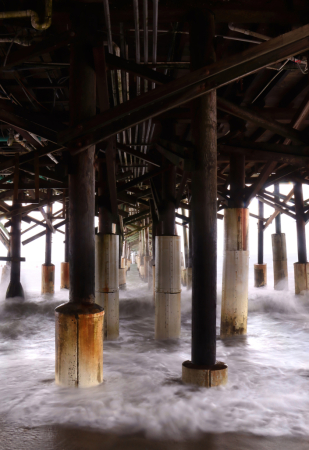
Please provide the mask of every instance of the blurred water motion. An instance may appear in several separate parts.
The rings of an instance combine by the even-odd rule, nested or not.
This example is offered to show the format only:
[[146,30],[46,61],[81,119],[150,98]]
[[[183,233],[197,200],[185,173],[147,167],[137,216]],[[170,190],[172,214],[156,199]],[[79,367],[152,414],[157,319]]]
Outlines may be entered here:
[[[290,292],[274,291],[272,286],[258,289],[250,288],[248,336],[222,341],[218,338],[217,357],[229,365],[229,381],[227,386],[208,390],[182,385],[181,380],[181,363],[190,357],[191,334],[190,303],[191,293],[184,289],[182,295],[182,332],[180,340],[167,343],[154,341],[154,306],[152,296],[144,282],[140,281],[135,265],[128,274],[127,289],[120,292],[120,337],[118,341],[104,343],[104,385],[86,390],[63,389],[54,385],[54,308],[68,299],[68,291],[59,291],[53,296],[40,296],[39,270],[34,266],[24,270],[27,296],[26,302],[4,301],[4,286],[1,294],[0,311],[0,416],[25,427],[57,424],[87,426],[98,430],[128,433],[142,432],[150,438],[164,438],[181,439],[195,436],[202,432],[249,432],[264,436],[309,435],[309,299],[304,296],[296,298],[293,293],[293,279],[290,273]],[[270,285],[272,280],[270,264],[268,278]],[[219,275],[218,292],[219,303],[221,288]],[[219,304],[217,323],[219,327],[220,308]],[[254,286],[251,277],[249,286]]]

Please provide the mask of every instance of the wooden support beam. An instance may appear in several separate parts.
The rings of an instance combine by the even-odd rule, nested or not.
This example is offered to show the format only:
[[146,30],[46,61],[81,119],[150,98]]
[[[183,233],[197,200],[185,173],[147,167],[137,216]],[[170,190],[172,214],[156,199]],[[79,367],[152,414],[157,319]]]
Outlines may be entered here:
[[36,152],[34,160],[35,174],[35,201],[36,199],[39,203],[39,160],[38,153]]
[[248,188],[247,187],[247,192],[245,196],[245,205],[249,205],[250,201],[253,199],[263,186],[265,182],[268,178],[269,176],[275,168],[278,162],[274,161],[270,161],[265,164],[265,165],[260,174],[257,178],[254,184]]
[[26,258],[24,257],[1,257],[0,255],[0,261],[18,262],[25,262],[26,260]]
[[160,165],[150,156],[134,149],[124,144],[118,143],[117,141],[116,147],[117,145],[117,149],[121,151],[129,154],[135,156],[141,160],[153,165],[157,167],[160,167]]
[[[23,241],[22,242],[23,245],[27,245],[28,243],[32,242],[37,239],[45,235],[46,235],[46,228],[45,230]],[[56,230],[67,223],[69,220],[70,219],[66,219],[62,221],[54,226],[54,227]]]
[[[8,124],[17,129],[17,128],[36,135],[46,139],[54,143],[57,143],[57,129],[60,130],[64,128],[64,125],[51,120],[49,122],[45,120],[44,115],[31,112],[26,109],[19,106],[14,105],[5,100],[0,100],[0,120],[3,122]],[[56,125],[56,128],[53,126]]]
[[175,208],[178,209],[181,201],[182,197],[187,181],[189,174],[187,171],[184,171],[182,177],[180,184],[177,191],[175,204]]
[[306,264],[307,262],[306,236],[305,227],[305,220],[303,199],[302,184],[298,182],[294,186],[295,209],[296,213],[297,242],[298,256],[298,263]]
[[280,180],[287,177],[287,176],[292,174],[298,170],[298,168],[296,167],[288,166],[278,171],[273,175],[270,176],[265,183],[263,187],[265,188],[274,184]]
[[255,110],[243,107],[238,106],[232,103],[225,99],[218,97],[217,100],[217,105],[218,109],[242,119],[253,123],[258,126],[273,132],[274,133],[287,138],[291,139],[294,143],[299,144],[308,143],[308,138],[306,137],[300,132],[287,125],[283,125],[271,119],[267,114],[263,115],[259,114]]
[[196,70],[185,76],[157,88],[118,106],[112,110],[95,116],[80,125],[60,133],[58,141],[61,145],[67,145],[71,140],[76,149],[76,153],[83,151],[91,145],[106,139],[111,136],[137,124],[200,96],[214,89],[246,76],[272,64],[309,49],[309,24],[278,37],[277,37],[239,54],[231,56],[211,65]]
[[[8,219],[18,214],[27,214],[32,211],[38,208],[38,205],[34,204],[36,205],[30,205],[23,207],[19,207],[7,213],[0,213],[0,221],[3,217],[4,218]],[[51,203],[56,202],[61,202],[62,195],[53,195],[50,200]],[[48,202],[47,198],[42,200],[40,200],[39,206],[45,206]]]
[[13,200],[17,201],[18,197],[19,178],[19,155],[20,154],[16,153],[14,159],[15,159],[14,178],[14,187]]
[[[52,153],[59,150],[63,149],[67,149],[63,147],[59,147],[59,146],[52,143],[49,143],[47,146],[40,148],[37,152],[39,158],[45,156],[49,153]],[[19,159],[19,163],[20,165],[28,163],[33,162],[35,158],[35,151],[33,151],[28,153],[21,155]],[[0,163],[0,171],[8,170],[13,168],[15,165],[15,161],[13,157],[2,163]],[[2,120],[1,117],[0,120]]]
[[132,180],[117,187],[117,194],[125,191],[130,190],[130,188],[135,186],[140,183],[150,179],[168,170],[168,167],[161,168],[160,166],[160,168],[151,171]]
[[131,223],[132,222],[136,222],[134,221],[142,219],[144,218],[150,214],[150,210],[149,209],[147,210],[143,210],[136,214],[132,215],[129,216],[123,219],[123,226],[125,226]]
[[267,200],[260,195],[258,194],[256,197],[261,201],[269,206],[270,206],[281,213],[283,213],[294,219],[296,219],[296,215],[290,212],[281,206],[276,205],[273,203]]
[[160,85],[169,82],[173,80],[173,78],[169,76],[164,74],[161,72],[155,71],[143,64],[138,64],[134,62],[112,54],[105,51],[105,57],[106,63],[109,68],[118,69],[132,74]]
[[61,34],[55,34],[51,35],[39,42],[35,44],[28,47],[23,47],[15,52],[11,52],[8,57],[4,67],[4,61],[1,61],[0,66],[1,67],[0,71],[4,71],[18,65],[28,61],[39,56],[52,52],[59,48],[66,46],[75,38],[75,34],[71,31],[67,31]]
[[[280,213],[280,211],[276,210],[275,211],[267,220],[264,226],[264,231],[273,221]],[[294,188],[292,188],[292,189],[289,193],[285,198],[282,203],[283,206],[285,204],[293,197],[294,193]]]
[[307,167],[309,164],[309,147],[299,146],[288,146],[280,144],[272,144],[261,142],[238,141],[232,140],[224,144],[218,144],[218,151],[221,153],[241,153],[252,158],[270,160],[268,159],[275,160],[278,162],[296,165],[300,167]]
[[[46,222],[47,226],[52,233],[55,233],[56,230],[55,229],[50,219],[49,220],[49,216],[45,211],[43,207],[39,206],[39,209],[43,217]],[[48,204],[47,207],[49,206]]]

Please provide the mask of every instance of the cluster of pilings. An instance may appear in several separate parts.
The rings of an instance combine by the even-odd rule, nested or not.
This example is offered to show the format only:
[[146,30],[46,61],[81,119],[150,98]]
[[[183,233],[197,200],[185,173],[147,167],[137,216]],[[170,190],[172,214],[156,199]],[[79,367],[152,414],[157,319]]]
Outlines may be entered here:
[[[66,222],[65,237],[65,259],[61,267],[61,287],[69,289],[69,302],[56,308],[56,383],[63,386],[88,387],[103,383],[103,339],[114,340],[119,337],[119,288],[126,286],[126,274],[131,265],[128,221],[134,216],[129,205],[119,213],[117,194],[129,191],[136,184],[116,185],[115,173],[116,131],[112,128],[106,139],[106,146],[96,153],[95,143],[104,140],[95,134],[99,128],[96,117],[96,105],[103,112],[110,108],[103,43],[94,45],[87,37],[92,22],[78,15],[71,19],[76,30],[70,45],[70,127],[76,127],[81,131],[86,120],[93,120],[93,135],[70,140],[68,193],[64,193],[63,209]],[[184,382],[209,387],[227,383],[227,365],[216,358],[217,265],[217,213],[218,207],[217,170],[217,92],[214,86],[203,95],[193,95],[191,105],[192,162],[190,202],[181,204],[188,207],[189,213],[178,214],[183,221],[184,251],[184,263],[182,267],[180,238],[176,233],[176,215],[183,192],[180,187],[176,190],[176,166],[163,155],[157,155],[160,160],[160,171],[152,175],[150,183],[151,199],[147,203],[151,218],[142,218],[137,228],[139,232],[139,252],[135,258],[141,278],[153,289],[155,306],[154,338],[162,340],[178,339],[181,331],[181,284],[192,290],[192,346],[191,359],[182,364],[182,378]],[[222,287],[221,326],[220,333],[222,338],[247,334],[249,253],[249,203],[256,195],[275,166],[272,160],[267,163],[256,184],[246,188],[244,153],[235,152],[230,155],[229,189],[224,194],[224,253]],[[192,11],[190,18],[190,50],[192,71],[198,71],[216,62],[213,40],[215,34],[214,17],[211,12]],[[295,293],[308,290],[308,268],[305,235],[305,216],[301,184],[296,182],[294,188],[294,205],[298,242],[298,261],[295,265]],[[7,259],[11,262],[11,278],[6,297],[24,296],[20,282],[21,242],[21,215],[17,213],[11,217],[10,253]],[[276,214],[276,233],[272,236],[275,289],[284,289],[287,278],[287,264],[285,235],[281,233],[280,214]],[[47,193],[45,263],[42,267],[42,293],[54,293],[54,266],[52,262],[52,197],[50,189]],[[263,233],[266,227],[263,209],[263,197],[259,197],[258,234],[258,262],[255,266],[255,285],[259,287],[266,285],[266,269],[263,259]],[[173,128],[169,122],[162,120],[162,136],[173,137]],[[98,227],[96,232],[94,226],[94,211],[98,211]],[[95,196],[95,169],[98,173],[98,190]],[[187,175],[183,169],[181,187],[185,185]],[[18,196],[13,201],[13,210],[18,207]],[[275,196],[279,196],[279,186],[275,185]],[[125,194],[128,205],[131,195]],[[152,229],[150,246],[150,224]]]

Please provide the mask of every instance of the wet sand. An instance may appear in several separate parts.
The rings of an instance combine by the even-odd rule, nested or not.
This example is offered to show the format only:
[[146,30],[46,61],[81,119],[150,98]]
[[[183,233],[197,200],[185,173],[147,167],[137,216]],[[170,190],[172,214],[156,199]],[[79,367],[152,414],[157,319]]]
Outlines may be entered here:
[[148,439],[141,435],[119,435],[112,433],[102,433],[82,428],[72,428],[59,426],[27,428],[19,427],[0,419],[0,450],[7,450],[127,450],[226,450],[305,450],[309,449],[309,437],[263,437],[250,434],[231,433],[217,434],[204,434],[194,440],[182,441],[178,442],[169,440],[156,440]]

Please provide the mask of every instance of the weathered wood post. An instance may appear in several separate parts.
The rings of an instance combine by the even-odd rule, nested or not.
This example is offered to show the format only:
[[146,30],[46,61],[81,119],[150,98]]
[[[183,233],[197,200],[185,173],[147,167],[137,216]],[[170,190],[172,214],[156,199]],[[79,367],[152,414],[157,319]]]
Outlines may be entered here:
[[[96,297],[96,303],[104,308],[104,330],[105,338],[110,340],[118,338],[119,334],[119,234],[113,234],[113,221],[107,179],[107,169],[105,163],[100,162],[98,168],[99,183],[98,187],[99,205],[99,210],[98,233],[95,237],[95,275]],[[113,146],[113,141],[108,143]]]
[[224,246],[223,265],[222,288],[221,321],[221,336],[241,335],[247,333],[248,298],[248,282],[249,260],[248,236],[249,216],[249,210],[245,207],[244,200],[245,176],[245,159],[243,155],[233,154],[230,159],[230,199],[228,204],[228,208],[224,210]]
[[302,185],[299,181],[294,184],[294,191],[295,207],[296,217],[297,239],[298,258],[298,262],[294,264],[295,288],[295,294],[300,294],[300,293],[309,289],[309,265],[307,261],[306,239],[303,197]]
[[[45,293],[49,293],[53,294],[54,290],[55,266],[51,263],[52,247],[52,231],[46,222],[46,231],[45,254],[45,264],[42,265],[42,277],[41,290],[42,294]],[[52,204],[49,202],[46,207],[46,216],[50,223],[52,223]],[[52,197],[52,190],[48,188],[47,192],[47,196],[48,200]]]
[[[275,218],[275,228],[276,232],[271,235],[272,241],[273,262],[274,284],[274,290],[282,290],[287,288],[288,280],[287,256],[286,243],[286,238],[285,234],[281,232],[281,214],[278,214]],[[280,190],[279,183],[274,184],[274,193],[278,195],[278,201]]]
[[[60,284],[61,289],[69,289],[69,278],[70,280],[69,271],[69,225],[68,221],[65,225],[65,231],[64,252],[64,262],[61,263],[61,286]],[[63,213],[65,219],[67,220],[68,218],[68,201],[66,201],[67,191],[68,190],[64,190],[63,203]]]
[[153,290],[153,297],[155,300],[155,265],[156,243],[156,239],[158,223],[158,219],[157,214],[155,208],[154,201],[151,199],[149,202],[150,206],[150,210],[152,225],[152,270],[150,273],[149,281],[148,284],[148,288]]
[[[15,214],[11,219],[10,247],[10,251],[11,263],[10,281],[6,293],[6,298],[10,298],[19,297],[24,298],[24,293],[23,288],[20,281],[20,275],[21,241],[21,214]],[[12,209],[16,209],[20,208],[20,203],[14,200],[13,201]]]
[[[55,367],[56,383],[63,386],[82,387],[89,387],[97,385],[103,382],[103,326],[104,312],[103,308],[95,303],[95,243],[94,220],[95,202],[94,145],[84,151],[71,157],[71,172],[69,176],[69,210],[70,232],[70,301],[56,308],[56,363]],[[87,18],[79,12],[75,24],[78,32],[71,44],[70,77],[70,126],[78,125],[84,120],[96,114],[96,77],[90,56],[92,53],[86,42],[86,37],[91,27],[86,29]],[[74,153],[75,148],[70,149]]]
[[151,260],[152,259],[150,255],[149,248],[149,218],[148,216],[145,220],[145,225],[147,226],[144,231],[145,231],[145,248],[144,265],[145,277],[144,279],[148,284],[150,275],[149,273],[151,269],[150,268],[149,263]]
[[[187,273],[189,258],[189,252],[188,235],[187,226],[183,226],[183,231],[184,251],[184,262],[183,281],[183,285],[186,286],[187,286]],[[182,214],[185,215],[185,210],[186,209],[182,208]]]
[[264,257],[264,228],[263,230],[264,225],[263,221],[264,215],[264,204],[260,201],[258,201],[259,210],[258,229],[258,262],[254,266],[254,283],[255,287],[261,287],[267,285],[267,264],[264,264],[263,255]]
[[176,170],[175,166],[170,166],[167,171],[162,174],[162,220],[160,224],[160,235],[156,235],[155,252],[155,339],[166,339],[179,338],[181,326],[181,246],[180,237],[175,235],[175,214],[176,180]]
[[[192,191],[191,210],[192,240],[192,336],[191,361],[184,361],[182,368],[182,378],[184,382],[209,387],[225,384],[227,380],[227,367],[224,363],[216,361],[216,315],[217,293],[217,124],[216,91],[214,90],[192,102],[192,136],[195,149],[194,153],[196,166],[191,184]],[[197,69],[215,61],[213,42],[215,27],[213,13],[196,11],[191,19],[190,38],[191,62],[192,69]]]
[[[189,227],[188,233],[189,235],[189,240],[188,259],[188,263],[186,271],[186,278],[187,286],[187,290],[192,289],[192,228],[191,219],[188,225]],[[189,212],[189,217],[191,217],[191,212]]]

